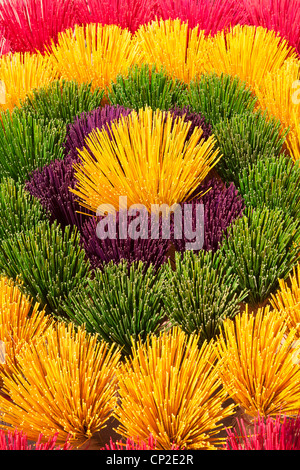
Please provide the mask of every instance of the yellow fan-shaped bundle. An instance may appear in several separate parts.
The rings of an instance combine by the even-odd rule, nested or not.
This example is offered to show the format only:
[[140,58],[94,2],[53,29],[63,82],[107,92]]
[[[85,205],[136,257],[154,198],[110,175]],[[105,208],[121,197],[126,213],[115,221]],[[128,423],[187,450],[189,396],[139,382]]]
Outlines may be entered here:
[[12,281],[4,277],[0,278],[0,339],[4,348],[5,354],[5,360],[0,365],[0,370],[1,374],[10,374],[12,365],[17,365],[16,357],[25,343],[30,343],[36,338],[43,334],[52,322],[50,318],[46,316],[44,310],[39,310],[39,303],[32,304],[28,297],[24,295]]
[[293,112],[291,118],[290,129],[291,129],[288,134],[286,141],[286,145],[289,152],[294,162],[298,160],[300,160],[300,119],[297,114]]
[[145,441],[151,432],[156,441],[158,449],[170,449],[172,444],[187,449],[213,449],[223,441],[216,436],[221,426],[220,421],[233,413],[233,405],[221,407],[227,395],[220,385],[217,371],[216,356],[212,345],[205,342],[199,350],[198,345],[199,338],[195,335],[188,336],[177,327],[169,331],[161,333],[158,337],[150,335],[145,344],[139,343],[133,345],[132,357],[127,359],[118,371],[120,402],[117,406],[114,413],[121,423],[117,431],[125,437],[135,436]]
[[164,67],[168,74],[178,79],[188,83],[196,76],[204,72],[210,49],[212,45],[209,37],[205,36],[204,31],[199,30],[198,26],[192,29],[188,27],[187,23],[183,22],[179,19],[169,20],[160,20],[154,21],[146,25],[142,25],[138,30],[135,37],[143,61],[150,64],[155,64],[159,68]]
[[288,283],[282,279],[279,279],[279,287],[278,291],[274,294],[272,294],[270,302],[271,304],[277,311],[282,313],[290,329],[291,328],[297,328],[297,334],[299,340],[300,338],[300,264],[298,264],[296,268],[294,268],[293,272],[294,273],[290,275]]
[[286,60],[282,67],[278,70],[266,74],[260,84],[260,86],[256,86],[255,90],[259,105],[262,109],[267,110],[270,117],[274,116],[281,121],[283,129],[289,128],[289,132],[286,141],[287,146],[294,161],[300,159],[300,59],[291,58]]
[[300,407],[300,366],[297,359],[299,346],[295,346],[296,333],[294,329],[288,330],[287,326],[280,314],[267,308],[257,310],[257,314],[249,313],[248,309],[242,314],[237,315],[234,320],[225,320],[223,324],[223,331],[215,343],[216,349],[222,362],[219,372],[223,385],[235,402],[243,408],[248,415],[257,416],[258,412],[262,416],[275,415],[280,413],[292,415],[297,413]]
[[110,85],[111,81],[115,80],[117,75],[126,73],[129,67],[139,62],[139,58],[136,52],[137,48],[132,39],[131,33],[127,30],[114,25],[89,24],[85,26],[80,26],[76,25],[74,30],[70,29],[59,34],[57,45],[53,43],[48,53],[51,60],[60,77],[69,80],[75,80],[79,83],[92,83],[93,88],[97,87],[104,88]]
[[217,33],[213,39],[213,46],[210,52],[208,69],[214,71],[218,74],[225,73],[233,76],[237,75],[251,87],[255,90],[255,87],[260,85],[266,73],[275,71],[279,69],[287,58],[292,57],[296,57],[296,52],[288,44],[286,40],[281,38],[278,34],[263,27],[247,26],[237,25],[228,32],[223,30]]
[[11,111],[15,106],[19,106],[21,100],[25,99],[26,95],[30,93],[33,89],[37,89],[41,87],[46,86],[52,81],[57,78],[57,72],[54,70],[50,60],[40,54],[32,54],[25,52],[27,53],[22,53],[6,54],[0,58],[0,81],[1,79],[4,95],[0,102],[0,111],[7,109]]
[[[39,432],[47,439],[55,433],[59,432],[58,442],[63,443],[70,433],[70,441],[77,447],[104,427],[116,403],[116,384],[115,373],[120,356],[118,350],[114,350],[103,341],[99,341],[97,336],[90,335],[81,327],[76,332],[73,324],[58,323],[55,327],[48,328],[45,333],[34,342],[25,345],[17,356],[18,364],[14,369],[13,375],[4,378],[4,390],[9,390],[12,403],[6,400],[0,396],[0,408],[3,412],[3,421],[8,425],[21,428],[31,440],[37,440]],[[10,426],[0,425],[6,430]]]
[[80,204],[96,212],[100,205],[105,204],[113,205],[114,209],[118,210],[120,197],[126,196],[128,205],[137,204],[143,204],[149,212],[154,204],[167,204],[171,206],[184,200],[194,192],[213,166],[217,163],[220,157],[219,151],[215,149],[216,139],[212,136],[205,140],[201,138],[203,132],[201,128],[196,127],[191,137],[186,141],[187,134],[191,124],[184,122],[184,118],[178,118],[175,122],[170,113],[165,113],[159,110],[153,111],[150,107],[133,113],[112,124],[111,129],[112,141],[105,130],[94,129],[87,137],[85,147],[79,154],[82,161],[75,166],[75,177],[77,181],[75,189],[69,189],[80,198]]

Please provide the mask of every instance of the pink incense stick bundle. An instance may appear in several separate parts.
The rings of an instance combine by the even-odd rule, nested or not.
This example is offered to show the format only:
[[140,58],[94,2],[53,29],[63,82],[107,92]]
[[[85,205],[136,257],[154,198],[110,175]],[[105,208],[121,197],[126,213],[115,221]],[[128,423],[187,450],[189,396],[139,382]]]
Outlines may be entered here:
[[300,414],[294,418],[289,417],[278,414],[275,418],[269,416],[266,418],[260,416],[254,421],[254,425],[252,431],[247,431],[245,423],[242,419],[238,422],[238,430],[227,430],[228,436],[226,446],[226,450],[300,450]]
[[242,0],[247,17],[246,24],[257,26],[261,26],[277,32],[284,38],[288,40],[291,46],[295,47],[300,54],[300,30],[299,26],[300,22],[300,4],[299,0]]
[[73,0],[12,0],[0,3],[0,24],[4,30],[4,36],[11,44],[12,52],[34,52],[39,51],[43,53],[50,44],[52,39],[56,42],[59,33],[75,25],[79,20],[77,3]]
[[214,34],[221,30],[240,23],[244,23],[246,18],[244,8],[242,2],[235,0],[158,0],[159,5],[158,9],[159,15],[163,20],[180,18],[183,22],[188,21],[189,27],[193,28],[198,25],[200,30],[205,30],[206,34]]
[[80,14],[80,19],[84,24],[94,23],[98,23],[110,25],[113,24],[125,29],[126,28],[133,33],[138,29],[140,25],[147,23],[155,18],[158,13],[157,4],[157,0],[85,0],[77,0],[78,2]]

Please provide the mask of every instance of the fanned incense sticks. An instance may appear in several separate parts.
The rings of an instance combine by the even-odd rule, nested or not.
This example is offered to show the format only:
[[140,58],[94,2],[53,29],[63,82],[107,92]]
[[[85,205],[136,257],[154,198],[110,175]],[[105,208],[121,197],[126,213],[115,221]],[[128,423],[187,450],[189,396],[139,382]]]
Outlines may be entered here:
[[23,183],[29,178],[32,172],[42,168],[54,160],[61,160],[64,154],[62,145],[66,134],[66,128],[64,123],[59,120],[50,120],[48,123],[44,118],[37,119],[33,117],[31,113],[27,113],[21,109],[16,108],[11,112],[7,111],[0,114],[1,121],[0,132],[0,169],[2,177],[8,177],[12,178],[16,181]]
[[0,246],[0,271],[15,280],[20,279],[22,290],[46,307],[47,313],[60,317],[63,299],[68,296],[70,291],[78,285],[84,285],[89,268],[89,263],[85,258],[84,250],[80,247],[79,235],[76,229],[67,226],[63,232],[61,228],[56,222],[51,224],[47,221],[42,221],[30,230],[13,235],[3,241]]
[[156,334],[159,330],[164,318],[163,301],[164,289],[162,271],[156,273],[152,265],[148,266],[141,261],[133,263],[129,266],[125,260],[117,265],[110,263],[101,270],[96,270],[92,279],[88,283],[84,290],[80,288],[73,291],[65,303],[65,310],[68,316],[75,324],[84,325],[88,332],[97,333],[108,343],[115,343],[121,347],[123,356],[127,356],[131,353],[132,341],[140,340],[145,342],[149,334]]
[[154,18],[157,13],[157,0],[141,0],[137,2],[136,0],[78,0],[79,15],[82,22],[89,23],[98,23],[110,25],[114,24],[119,26],[123,29],[127,29],[133,33],[137,30],[140,25],[147,23]]
[[[42,205],[51,214],[51,220],[55,220],[60,223],[62,228],[68,225],[75,225],[81,230],[84,224],[90,218],[86,215],[93,215],[91,211],[82,208],[77,201],[76,196],[70,191],[70,187],[74,189],[76,184],[74,164],[79,161],[78,150],[82,150],[85,144],[85,137],[95,128],[104,129],[109,130],[109,123],[119,119],[120,115],[126,115],[130,114],[131,110],[118,106],[111,106],[97,107],[95,101],[96,109],[89,112],[83,112],[67,125],[66,137],[63,142],[63,146],[60,150],[64,150],[66,156],[60,160],[58,159],[43,167],[32,172],[26,184],[26,189],[35,197],[39,199]],[[44,106],[47,101],[42,100],[39,102],[36,95],[36,99],[31,102],[33,109],[31,112],[37,111],[38,115],[49,115],[48,107]],[[82,110],[82,99],[78,103],[74,102],[74,108],[70,106],[69,111],[73,112]],[[65,110],[65,104],[62,100],[61,107],[61,113],[56,113],[59,115],[64,114],[64,120],[68,120]],[[57,104],[59,100],[55,92],[51,100]],[[92,239],[97,243],[96,229],[92,235]],[[70,96],[70,88],[66,86],[66,96]],[[72,92],[74,89],[74,99],[77,88],[70,87]],[[89,224],[94,224],[92,219]],[[90,104],[88,99],[86,104]],[[91,107],[94,105],[90,103]]]
[[287,132],[282,132],[280,120],[274,119],[268,119],[267,113],[258,112],[246,112],[240,115],[234,115],[229,119],[224,119],[214,126],[214,133],[218,142],[218,145],[223,156],[217,167],[220,175],[228,182],[233,182],[238,186],[239,177],[244,169],[262,159],[268,159],[274,156],[278,157],[283,151]]
[[3,178],[0,184],[0,218],[1,222],[0,229],[0,241],[14,234],[29,230],[37,225],[41,220],[46,220],[48,215],[39,202],[26,191],[24,186],[10,178]]
[[220,386],[218,375],[218,367],[215,363],[216,357],[212,344],[205,342],[199,351],[197,344],[198,340],[196,335],[186,336],[178,327],[167,332],[161,333],[159,337],[150,336],[145,345],[133,344],[133,351],[132,356],[117,371],[119,390],[121,400],[114,412],[120,423],[117,431],[126,438],[137,435],[144,440],[148,438],[150,431],[156,441],[158,450],[169,450],[172,444],[177,445],[181,449],[215,449],[217,445],[222,443],[222,439],[217,437],[220,421],[233,413],[233,405],[222,408],[222,404],[226,398],[226,392]]
[[241,287],[249,289],[249,294],[246,300],[252,305],[265,301],[271,293],[278,288],[278,278],[286,278],[289,273],[298,262],[299,258],[300,228],[299,222],[288,214],[279,209],[269,209],[265,207],[255,209],[248,207],[245,211],[243,217],[239,218],[228,228],[227,237],[224,237],[221,249],[230,267],[232,267],[234,273],[238,274]]
[[110,85],[110,82],[116,78],[118,74],[127,72],[127,69],[139,60],[136,47],[133,42],[131,33],[127,30],[114,25],[109,25],[91,24],[81,27],[76,25],[74,29],[70,29],[58,35],[58,40],[56,45],[53,43],[49,52],[49,59],[60,77],[69,80],[75,80],[79,83],[92,83],[93,88],[99,87],[103,89]]
[[31,54],[27,52],[23,53],[6,54],[0,57],[0,77],[5,86],[5,103],[0,103],[0,110],[9,109],[11,112],[15,106],[20,106],[21,101],[33,90],[48,84],[57,77],[57,73],[54,69],[49,59],[39,54]]
[[191,124],[185,123],[183,118],[179,119],[174,123],[171,114],[166,117],[164,113],[159,110],[154,112],[148,108],[137,113],[133,111],[129,116],[120,118],[119,123],[112,123],[110,132],[112,141],[106,131],[95,130],[90,133],[86,140],[86,147],[79,154],[81,158],[81,162],[75,166],[76,189],[71,191],[79,197],[80,204],[96,213],[101,204],[111,205],[118,211],[120,197],[127,196],[128,204],[143,204],[149,212],[152,204],[160,204],[165,203],[170,205],[186,200],[221,157],[215,147],[215,140],[213,136],[199,142],[203,132],[201,128],[196,128],[187,143],[186,138]]
[[225,73],[235,76],[236,75],[247,83],[254,91],[255,87],[259,87],[267,72],[276,72],[283,65],[285,60],[291,57],[297,57],[296,53],[290,45],[274,31],[270,31],[263,27],[247,26],[237,25],[228,32],[225,30],[219,32],[213,39],[213,46],[210,52],[208,61],[207,70],[210,69],[218,74]]
[[188,105],[182,107],[178,106],[169,109],[168,112],[172,114],[174,120],[179,117],[184,119],[185,122],[191,122],[191,127],[190,125],[189,131],[186,137],[186,141],[191,137],[195,127],[200,127],[203,132],[200,138],[207,140],[211,136],[212,132],[212,126],[207,118],[199,112],[192,112]]
[[228,450],[285,450],[300,450],[300,435],[299,431],[300,425],[300,418],[299,414],[293,419],[279,413],[275,418],[270,417],[264,418],[260,416],[254,420],[253,431],[247,431],[246,426],[242,418],[238,423],[238,430],[227,430],[228,438],[227,437],[226,448]]
[[245,9],[247,20],[246,18],[247,24],[258,26],[262,26],[280,33],[280,36],[288,40],[289,44],[297,49],[298,53],[300,52],[300,35],[298,26],[300,21],[300,13],[298,0],[242,0],[241,3]]
[[234,0],[214,0],[213,2],[210,0],[201,0],[201,3],[197,0],[159,0],[159,9],[160,15],[164,20],[180,18],[183,21],[187,21],[190,28],[193,28],[197,26],[207,34],[214,35],[217,31],[222,30],[246,20],[245,12],[242,4]]
[[246,206],[254,208],[261,207],[259,208],[267,207],[271,209],[280,209],[289,214],[297,220],[300,220],[300,160],[294,163],[290,157],[283,154],[269,158],[262,157],[254,164],[250,165],[246,168],[238,175],[238,185],[239,191],[245,202]]
[[142,25],[135,34],[136,41],[139,53],[143,62],[156,65],[158,69],[163,66],[170,76],[188,83],[197,76],[205,71],[210,51],[211,43],[209,39],[205,36],[204,31],[200,31],[198,26],[192,29],[189,28],[188,23],[177,19],[173,20],[167,19],[166,21],[158,20],[152,22],[146,25]]
[[300,407],[300,370],[299,365],[295,359],[300,348],[295,345],[295,329],[291,329],[288,333],[286,323],[282,321],[282,316],[267,307],[259,310],[255,316],[247,310],[242,314],[238,314],[234,320],[225,320],[223,324],[223,330],[215,344],[215,348],[222,363],[219,372],[223,385],[235,402],[241,406],[246,413],[254,417],[259,414],[264,417],[269,416],[275,416],[279,413],[292,415],[297,414]]
[[25,188],[33,197],[37,199],[44,209],[49,215],[50,220],[58,222],[63,230],[67,225],[75,226],[80,230],[88,219],[88,215],[93,215],[93,213],[87,209],[83,209],[78,203],[74,194],[70,192],[70,188],[75,187],[76,181],[74,175],[74,160],[68,156],[60,160],[57,159],[41,169],[37,169],[31,173],[30,177],[26,183]]
[[[87,219],[81,227],[80,234],[80,239],[86,255],[90,262],[92,268],[98,268],[102,269],[111,262],[117,264],[126,260],[129,266],[136,261],[142,261],[147,266],[152,265],[157,270],[166,260],[168,250],[170,246],[170,240],[162,237],[162,218],[159,218],[157,238],[151,237],[151,221],[148,220],[146,227],[141,227],[139,238],[135,239],[128,236],[125,239],[120,237],[120,233],[126,233],[131,223],[135,220],[133,216],[120,217],[120,211],[116,215],[116,238],[99,238],[97,234],[97,228],[99,223],[104,220],[104,217],[85,217]],[[170,228],[170,237],[171,235],[172,225]]]
[[9,394],[11,402],[0,396],[0,405],[6,425],[1,425],[1,429],[10,429],[9,425],[14,427],[20,426],[30,440],[37,440],[40,433],[47,439],[58,432],[57,443],[62,445],[68,437],[70,444],[76,447],[81,445],[104,427],[117,401],[115,372],[118,366],[119,354],[115,347],[109,347],[104,341],[98,341],[97,335],[89,335],[83,328],[75,329],[73,324],[67,326],[62,322],[58,322],[55,326],[48,329],[45,334],[33,343],[26,344],[17,356],[18,364],[14,369],[12,375],[4,377],[4,388]]
[[1,376],[11,374],[13,366],[17,364],[17,355],[25,344],[33,342],[35,338],[42,336],[48,327],[53,323],[53,319],[45,314],[45,311],[41,309],[38,303],[34,303],[30,298],[23,294],[17,285],[7,278],[0,276],[0,338],[4,345],[5,351],[4,361],[0,362],[0,372]]
[[135,109],[137,111],[142,108],[148,106],[154,109],[167,110],[173,107],[182,100],[181,96],[184,94],[185,88],[184,84],[179,79],[172,79],[163,69],[156,71],[156,65],[141,64],[140,66],[136,65],[130,68],[126,75],[120,74],[117,76],[115,81],[111,83],[108,94],[108,98],[111,104],[116,105],[116,104]]
[[[0,0],[0,449],[56,450],[82,446],[85,441],[99,437],[100,450],[144,450],[223,449],[229,442],[235,448],[288,448],[297,443],[300,380],[300,266],[300,67],[299,0]],[[225,420],[236,412],[245,420],[226,440]],[[118,436],[100,432],[111,420],[118,420]],[[257,420],[254,435],[243,427],[248,413]]]
[[196,333],[199,337],[199,345],[205,340],[209,341],[218,335],[225,318],[233,318],[240,310],[240,304],[247,295],[247,291],[240,288],[238,277],[227,266],[221,252],[211,253],[200,252],[197,256],[193,251],[187,251],[182,257],[176,252],[175,259],[175,269],[172,269],[170,264],[164,268],[165,278],[165,292],[162,298],[165,310],[169,317],[171,324],[180,326],[185,333],[190,334]]
[[[133,439],[128,438],[124,444],[121,440],[115,443],[114,443],[111,438],[109,444],[106,444],[106,446],[99,450],[156,450],[156,440],[154,440],[152,435],[150,433],[150,435],[147,441],[141,441],[137,438],[135,439],[131,438]],[[171,450],[178,450],[178,446],[176,446],[172,445],[170,449]]]
[[56,444],[57,438],[58,432],[52,437],[49,438],[47,442],[43,443],[41,442],[44,435],[40,434],[36,442],[29,444],[26,434],[16,428],[13,432],[0,430],[0,450],[14,450],[12,451],[21,450],[72,450],[72,446],[66,441],[62,446]]
[[280,309],[284,309],[285,307],[292,306],[299,302],[300,302],[300,264],[298,264],[290,275],[289,277],[290,285],[285,281],[283,279],[279,280],[280,287],[276,294],[272,295],[272,304],[275,308]]
[[262,109],[266,110],[270,116],[274,116],[281,121],[283,131],[289,130],[286,141],[286,145],[294,162],[300,158],[300,131],[299,90],[300,68],[300,62],[298,58],[288,58],[278,70],[270,71],[264,76],[259,86],[255,86],[255,92],[257,96],[259,105]]
[[220,76],[215,73],[206,73],[190,81],[189,87],[180,104],[188,105],[192,112],[201,113],[214,128],[220,121],[230,119],[236,115],[241,116],[248,111],[250,113],[254,111],[257,100],[246,83],[236,76],[234,77],[230,75],[222,73]]
[[[182,223],[184,228],[190,227],[195,235],[194,239],[189,240],[184,234],[180,239],[175,238],[174,229],[173,231],[172,242],[176,250],[182,253],[186,251],[187,243],[195,241],[197,230],[200,232],[197,212],[198,205],[203,205],[204,217],[204,226],[201,230],[201,235],[203,235],[203,245],[199,248],[206,251],[210,250],[215,252],[220,246],[224,237],[226,236],[228,227],[238,218],[242,216],[244,208],[244,203],[233,183],[227,186],[219,179],[213,178],[200,185],[199,192],[204,196],[193,199],[182,204]],[[193,251],[197,253],[200,250],[194,247]],[[190,205],[190,212],[184,209]]]
[[38,51],[43,52],[50,44],[52,38],[56,42],[58,33],[74,26],[78,20],[76,2],[69,0],[12,0],[8,2],[1,2],[0,7],[0,18],[5,30],[5,34],[11,44],[11,47],[14,52],[29,52],[34,53]]
[[62,79],[53,81],[48,85],[32,91],[32,94],[27,96],[22,103],[21,107],[26,113],[30,114],[36,119],[43,119],[47,122],[59,120],[66,124],[71,124],[77,115],[84,112],[88,112],[100,107],[103,96],[103,90],[97,88],[92,91],[92,87],[90,83],[77,83],[75,80],[69,81]]
[[78,112],[72,123],[69,124],[67,130],[67,135],[64,143],[65,153],[68,157],[71,157],[74,161],[78,161],[79,157],[78,150],[82,150],[85,146],[86,138],[95,128],[107,130],[109,135],[110,124],[114,121],[118,121],[122,115],[127,116],[131,113],[132,109],[124,107],[118,104],[113,106],[106,105],[103,107],[97,106],[93,106],[93,109],[88,112]]
[[4,55],[10,52],[11,52],[11,45],[9,41],[2,35],[0,35],[0,56]]
[[297,331],[297,335],[300,339],[300,265],[298,264],[293,270],[293,272],[289,275],[289,279],[285,282],[283,279],[279,279],[279,288],[276,293],[271,296],[270,302],[273,307],[282,314],[290,329],[291,328],[295,328]]

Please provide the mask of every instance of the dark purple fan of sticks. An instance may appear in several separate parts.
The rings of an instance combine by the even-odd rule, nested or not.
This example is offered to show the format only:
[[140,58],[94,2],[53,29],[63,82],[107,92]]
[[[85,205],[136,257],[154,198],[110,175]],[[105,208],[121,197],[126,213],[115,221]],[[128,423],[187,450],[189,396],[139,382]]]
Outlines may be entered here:
[[[189,240],[185,235],[186,232],[185,227],[184,217],[187,217],[187,225],[191,227],[194,232],[199,224],[196,220],[197,215],[196,210],[197,205],[204,204],[204,241],[202,249],[206,251],[215,251],[219,248],[223,238],[226,234],[228,228],[237,218],[242,216],[245,207],[243,199],[239,194],[233,183],[227,187],[224,183],[216,178],[213,178],[199,186],[198,195],[201,190],[202,196],[196,198],[191,201],[184,202],[181,206],[182,212],[183,237],[179,239],[172,238],[172,242],[176,250],[182,252],[186,251],[186,244],[196,239]],[[187,204],[191,204],[191,212],[184,209]]]
[[188,140],[191,136],[194,131],[195,127],[202,127],[203,133],[201,139],[207,140],[212,133],[212,128],[211,124],[207,122],[205,117],[198,113],[190,112],[189,107],[185,107],[181,108],[176,106],[168,111],[172,114],[174,119],[184,117],[184,122],[191,122],[190,128],[188,132],[186,140]]
[[[63,160],[56,160],[42,169],[34,171],[26,185],[27,190],[41,201],[42,205],[50,212],[52,221],[56,220],[63,228],[68,225],[76,225],[81,234],[81,241],[93,268],[98,268],[111,261],[118,263],[121,259],[127,259],[130,265],[133,261],[141,260],[147,264],[151,263],[157,268],[165,261],[170,243],[170,239],[162,239],[161,225],[162,221],[160,219],[160,233],[155,239],[151,238],[150,225],[147,239],[139,238],[134,240],[129,237],[125,240],[119,238],[113,239],[99,239],[96,230],[99,219],[91,212],[80,205],[76,197],[69,189],[76,187],[74,164],[81,162],[77,149],[82,150],[85,145],[87,136],[94,128],[104,129],[110,134],[110,126],[113,121],[117,121],[122,116],[127,117],[133,110],[124,107],[108,105],[88,113],[83,113],[75,118],[73,123],[68,125],[67,134],[64,145],[65,149],[65,156]],[[199,126],[204,130],[201,138],[207,139],[211,134],[211,127],[200,114],[190,112],[188,108],[181,108],[175,107],[169,111],[175,119],[184,116],[185,121],[191,121],[191,126],[186,139],[190,138],[195,128]],[[120,223],[117,214],[117,233],[119,233]],[[127,225],[131,220],[128,215]]]
[[[160,231],[154,230],[156,239],[153,235],[151,228],[151,217],[148,217],[147,227],[143,227],[143,224],[136,228],[139,233],[139,238],[135,239],[129,235],[128,228],[135,217],[128,215],[122,218],[118,211],[116,214],[116,239],[108,237],[103,239],[98,236],[97,225],[105,217],[97,217],[89,218],[84,225],[81,232],[81,239],[83,246],[93,268],[101,268],[111,261],[117,264],[123,259],[127,260],[129,266],[135,261],[143,261],[146,267],[152,264],[157,270],[166,260],[167,253],[170,245],[170,239],[163,239],[161,229],[162,223],[161,218],[157,227]],[[128,235],[123,239],[120,233]],[[172,233],[172,226],[169,231]]]
[[49,211],[51,215],[51,220],[57,220],[63,228],[68,225],[75,225],[80,229],[89,216],[84,214],[95,214],[80,205],[76,197],[68,188],[74,189],[76,185],[74,163],[78,163],[80,160],[77,149],[82,150],[85,144],[85,137],[95,128],[109,130],[109,126],[112,121],[119,119],[121,115],[126,116],[130,114],[131,110],[118,106],[104,106],[106,107],[96,109],[88,113],[83,113],[79,116],[75,118],[73,123],[68,125],[67,136],[65,142],[65,156],[63,160],[56,160],[42,169],[34,171],[26,185],[26,189],[34,196],[40,200],[45,209]]

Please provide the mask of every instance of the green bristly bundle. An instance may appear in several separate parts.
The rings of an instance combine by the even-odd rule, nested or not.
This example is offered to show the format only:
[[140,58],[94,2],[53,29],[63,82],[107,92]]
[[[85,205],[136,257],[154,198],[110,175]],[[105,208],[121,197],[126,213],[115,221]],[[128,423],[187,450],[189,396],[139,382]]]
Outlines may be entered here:
[[10,178],[6,178],[0,184],[0,241],[8,237],[10,237],[20,232],[27,231],[36,226],[41,220],[47,220],[47,215],[39,201],[33,197],[25,190],[23,185]]
[[239,303],[245,299],[248,292],[240,288],[238,276],[233,274],[231,269],[227,267],[226,261],[218,251],[214,253],[201,251],[198,255],[191,251],[186,251],[182,257],[180,253],[175,253],[176,267],[173,272],[170,263],[164,266],[165,280],[165,289],[163,300],[166,312],[173,325],[179,325],[187,334],[198,333],[201,343],[205,340],[209,341],[217,335],[225,318],[233,318],[240,310]]
[[193,112],[201,113],[213,127],[223,119],[230,119],[233,115],[237,114],[241,115],[247,111],[253,111],[257,100],[253,95],[251,89],[246,84],[237,77],[233,77],[225,74],[218,75],[213,73],[202,75],[198,80],[192,80],[188,91],[183,98],[181,105],[188,105]]
[[186,89],[186,85],[177,79],[173,79],[166,74],[162,68],[158,73],[154,64],[151,68],[147,63],[140,66],[136,65],[129,69],[128,76],[118,75],[115,82],[111,83],[108,94],[111,105],[120,105],[137,110],[149,106],[154,109],[167,110],[174,107],[179,101],[183,99],[183,95]]
[[299,260],[300,224],[288,214],[278,209],[256,209],[248,208],[243,217],[235,221],[228,231],[228,235],[224,240],[221,250],[226,258],[228,265],[233,268],[233,272],[238,275],[241,287],[249,289],[249,295],[246,299],[252,306],[262,302],[278,287],[278,278],[285,279],[289,273]]
[[2,126],[0,123],[0,180],[4,177],[10,177],[23,183],[29,176],[31,172],[48,164],[54,160],[63,158],[63,149],[62,144],[66,134],[66,127],[64,123],[55,119],[46,123],[44,119],[35,119],[31,114],[15,108],[12,114],[8,111],[1,113]]
[[65,310],[70,319],[79,325],[84,324],[88,332],[99,333],[103,339],[110,343],[114,342],[123,348],[121,352],[125,355],[130,354],[132,346],[132,338],[145,340],[148,334],[156,332],[162,323],[163,312],[162,303],[162,275],[155,272],[152,265],[146,270],[144,265],[141,261],[134,263],[128,269],[128,263],[124,261],[117,265],[110,263],[103,270],[97,270],[93,279],[89,279],[86,288],[74,290],[65,302]]
[[250,165],[255,163],[262,158],[269,158],[280,155],[287,133],[281,131],[281,122],[275,119],[267,119],[266,113],[259,111],[254,113],[247,112],[242,115],[237,115],[233,116],[229,119],[225,119],[216,124],[214,128],[214,133],[217,139],[219,148],[223,156],[217,166],[217,170],[224,179],[229,182],[233,182],[237,185],[239,180],[239,176],[242,171]]
[[262,208],[266,206],[270,209],[280,209],[300,221],[300,160],[293,163],[292,160],[284,155],[274,156],[272,158],[259,160],[254,164],[243,170],[238,179],[238,185],[240,194],[242,195],[246,205],[249,206]]
[[43,221],[27,232],[23,232],[6,239],[0,245],[0,272],[20,283],[20,288],[27,294],[40,303],[42,307],[47,306],[47,311],[60,318],[62,301],[67,298],[71,290],[78,286],[84,288],[84,284],[89,268],[89,263],[85,261],[85,254],[80,245],[78,232],[67,225],[63,233],[60,226],[55,223],[51,225],[48,221]]
[[32,95],[28,96],[22,104],[22,109],[31,114],[37,119],[44,118],[47,122],[57,118],[67,124],[73,122],[73,118],[83,112],[87,112],[101,106],[101,102],[104,94],[103,90],[97,89],[91,92],[91,84],[84,83],[79,85],[76,81],[57,80],[52,82],[49,86],[33,90]]

